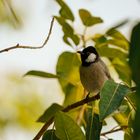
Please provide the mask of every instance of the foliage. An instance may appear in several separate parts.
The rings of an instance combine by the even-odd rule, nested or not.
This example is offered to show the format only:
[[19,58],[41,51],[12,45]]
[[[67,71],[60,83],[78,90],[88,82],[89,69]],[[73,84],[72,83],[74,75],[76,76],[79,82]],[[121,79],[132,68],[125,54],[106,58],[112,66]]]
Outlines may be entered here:
[[[76,33],[76,29],[74,29],[73,24],[75,22],[75,18],[71,10],[68,5],[61,0],[56,0],[60,7],[59,15],[55,16],[55,18],[61,27],[64,34],[63,36],[63,40],[66,44],[74,49],[79,50],[80,46],[85,47],[88,41],[92,41],[101,56],[102,57],[106,57],[110,62],[122,82],[122,84],[111,81],[106,81],[100,93],[100,101],[93,101],[93,103],[83,107],[75,109],[66,114],[59,111],[62,110],[63,112],[63,107],[57,104],[54,104],[48,108],[45,112],[38,120],[42,122],[47,122],[51,117],[54,118],[54,126],[53,130],[49,130],[44,134],[43,139],[47,138],[51,131],[52,131],[55,137],[51,139],[61,139],[65,140],[70,139],[74,139],[78,140],[85,139],[89,140],[94,139],[99,140],[101,135],[106,136],[105,134],[102,134],[101,130],[107,117],[110,117],[116,120],[116,121],[120,127],[119,129],[111,130],[109,133],[122,130],[125,134],[124,138],[125,140],[130,139],[130,135],[132,137],[132,117],[135,113],[135,100],[131,98],[130,94],[135,94],[131,89],[132,83],[131,70],[128,63],[129,49],[130,43],[126,38],[117,28],[127,23],[124,21],[120,24],[115,26],[108,29],[102,34],[96,33],[89,37],[88,36],[87,28],[89,28],[97,25],[103,23],[103,20],[99,17],[93,16],[88,10],[84,9],[79,9],[79,16],[84,27],[83,34]],[[40,76],[46,78],[57,78],[65,95],[65,98],[63,106],[66,106],[82,99],[85,93],[80,82],[78,69],[81,62],[80,62],[79,58],[76,53],[68,52],[63,52],[59,57],[57,62],[56,71],[56,75],[38,71],[31,71],[26,74],[29,75]],[[134,71],[134,75],[136,74],[138,69],[134,63],[134,56],[130,55],[130,60],[132,60],[132,70]],[[132,47],[135,43],[132,38],[131,43]],[[136,75],[135,82],[140,81]],[[81,130],[82,127],[84,132],[85,136]],[[120,109],[125,107],[125,109]],[[83,113],[81,116],[81,111]],[[78,127],[77,122],[79,125]],[[73,46],[76,45],[76,47]]]
[[137,110],[135,120],[133,124],[134,132],[134,138],[135,140],[139,140],[140,138],[140,132],[139,134],[140,128],[140,124],[139,120],[140,116],[140,103],[139,105],[140,97],[140,76],[139,72],[140,68],[140,54],[139,56],[140,48],[140,42],[139,38],[140,34],[140,23],[139,23],[133,28],[132,32],[131,41],[130,53],[129,55],[130,59],[129,63],[130,61],[130,67],[131,65],[133,75],[131,76],[133,76],[133,80],[134,80],[137,86],[136,97],[136,102]]
[[[58,23],[62,28],[63,34],[63,41],[75,51],[82,47],[82,48],[86,47],[88,41],[90,41],[95,46],[101,57],[106,57],[114,69],[120,79],[123,83],[119,83],[112,81],[106,81],[100,93],[100,99],[97,101],[93,101],[82,107],[74,108],[74,110],[70,110],[67,114],[65,110],[64,110],[66,106],[82,100],[85,95],[84,90],[80,82],[79,73],[80,60],[77,54],[73,52],[64,52],[59,56],[56,67],[56,74],[41,71],[33,70],[26,73],[25,75],[39,76],[45,78],[57,78],[60,85],[65,96],[64,102],[62,106],[58,104],[54,103],[39,117],[38,122],[46,122],[45,127],[48,122],[54,120],[54,125],[52,129],[45,132],[42,139],[45,140],[49,139],[54,140],[60,139],[65,140],[90,140],[92,139],[99,140],[101,135],[102,136],[106,137],[107,134],[122,130],[125,133],[124,138],[126,140],[134,138],[134,139],[139,140],[140,138],[139,134],[140,126],[139,122],[140,112],[140,106],[139,104],[140,96],[138,93],[140,90],[140,79],[139,75],[140,63],[139,65],[140,60],[139,49],[140,43],[138,38],[140,30],[140,26],[139,24],[134,28],[132,32],[132,36],[130,42],[126,38],[117,28],[118,28],[126,23],[126,21],[124,21],[120,24],[110,28],[101,34],[96,33],[96,34],[93,33],[89,38],[88,34],[87,29],[95,26],[104,22],[100,17],[94,15],[89,11],[85,9],[79,9],[79,16],[83,25],[83,34],[77,33],[73,23],[75,23],[75,17],[73,13],[67,4],[62,0],[55,0],[60,7],[59,13],[55,18]],[[119,129],[112,129],[111,131],[104,133],[101,131],[104,126],[107,116],[112,118],[119,124]],[[131,90],[132,84],[134,81],[137,86],[137,92]],[[133,124],[134,135],[132,137],[132,122]],[[136,99],[131,97],[132,93],[135,96],[136,93]],[[135,121],[132,119],[136,112]],[[130,67],[128,62],[130,57]],[[135,111],[137,106],[137,112]],[[44,133],[44,126],[43,128]]]
[[116,110],[117,110],[121,103],[124,98],[125,95],[130,92],[129,88],[124,85],[118,84],[119,83],[115,83],[112,81],[107,80],[109,81],[105,82],[104,86],[100,92],[100,101],[99,105],[100,115],[100,119],[101,121],[105,119],[105,117],[106,117],[112,113]]
[[64,113],[62,112],[57,112],[55,116],[54,122],[56,130],[56,134],[55,132],[56,136],[60,139],[67,140],[85,140],[85,137],[82,131],[79,126],[75,123],[73,119]]

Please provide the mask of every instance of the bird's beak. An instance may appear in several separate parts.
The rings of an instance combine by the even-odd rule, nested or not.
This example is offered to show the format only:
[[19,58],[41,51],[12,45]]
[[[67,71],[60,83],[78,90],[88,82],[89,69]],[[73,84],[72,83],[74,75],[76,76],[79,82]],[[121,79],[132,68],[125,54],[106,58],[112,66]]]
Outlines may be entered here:
[[77,51],[77,53],[81,54],[81,51]]
[[77,53],[82,54],[83,54],[82,51],[77,51]]

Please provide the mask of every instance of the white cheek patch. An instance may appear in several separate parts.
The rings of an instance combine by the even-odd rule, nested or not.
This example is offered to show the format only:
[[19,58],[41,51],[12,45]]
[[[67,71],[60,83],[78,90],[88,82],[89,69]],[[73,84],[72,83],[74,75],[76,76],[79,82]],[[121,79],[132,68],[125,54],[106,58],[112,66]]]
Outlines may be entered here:
[[91,53],[87,58],[85,61],[89,63],[90,62],[95,62],[96,58],[96,55],[93,53]]

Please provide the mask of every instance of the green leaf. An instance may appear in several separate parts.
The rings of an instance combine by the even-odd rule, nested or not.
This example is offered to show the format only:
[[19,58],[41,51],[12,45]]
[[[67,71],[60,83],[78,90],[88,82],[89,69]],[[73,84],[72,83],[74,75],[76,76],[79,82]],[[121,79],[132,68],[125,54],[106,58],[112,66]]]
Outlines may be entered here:
[[73,34],[73,36],[71,33],[71,36],[67,36],[66,33],[63,37],[63,41],[67,44],[71,46],[72,46],[69,40],[70,39],[75,43],[73,44],[78,45],[80,40],[79,41],[79,37],[78,36]]
[[136,107],[136,102],[137,98],[136,93],[129,93],[127,96],[127,97],[133,106],[135,109]]
[[[68,52],[64,52],[59,56],[56,69],[56,73],[61,77],[58,79],[62,89],[65,94],[64,106],[66,106],[75,102],[83,98],[83,87],[80,82],[79,69],[80,63],[81,65],[80,59],[79,59],[77,54],[75,53]],[[69,113],[74,117],[72,118],[76,118],[77,112],[78,111],[73,111]]]
[[80,79],[79,74],[79,67],[81,63],[79,59],[77,54],[75,53],[68,52],[64,52],[59,56],[56,69],[56,73],[59,75],[60,75],[59,81],[61,85],[64,92],[64,93],[68,94],[66,93],[70,91],[70,88],[69,91],[67,91],[67,87],[72,88],[79,85],[80,83],[79,84]]
[[[103,48],[108,46],[107,37],[103,36],[105,35],[99,34],[95,34],[93,38],[92,39],[95,43],[95,48],[96,46],[99,50],[100,51],[102,52],[102,46]],[[106,50],[106,49],[105,48],[105,50]]]
[[102,127],[102,122],[100,122],[99,117],[99,115],[93,113],[92,109],[94,108],[92,108],[90,112],[88,112],[87,124],[86,131],[86,140],[100,140],[100,134]]
[[56,130],[56,135],[59,139],[64,140],[85,140],[85,137],[81,129],[80,128],[73,119],[64,113],[62,112],[57,112],[55,116],[54,123]]
[[72,27],[66,22],[64,18],[55,16],[55,18],[62,27],[64,34],[66,34],[70,35],[74,33],[74,31]]
[[109,42],[107,43],[121,48],[125,50],[128,50],[129,48],[129,43],[127,41],[118,39],[110,39],[106,42]]
[[115,113],[113,116],[113,117],[117,123],[121,126],[127,126],[128,124],[128,118],[125,114],[121,113]]
[[118,23],[112,27],[114,29],[119,28],[123,26],[129,22],[129,19],[126,19]]
[[44,134],[42,138],[42,140],[60,140],[56,137],[55,132],[55,130],[53,129],[49,129],[51,130],[47,130]]
[[74,34],[73,28],[67,23],[65,22],[63,25],[62,29],[63,29],[64,34],[70,37]]
[[57,114],[55,113],[63,109],[63,107],[58,104],[55,103],[53,104],[48,108],[47,109],[39,118],[37,121],[40,122],[46,122],[53,117],[55,116],[53,115]]
[[130,134],[126,133],[124,135],[124,140],[133,140],[132,135],[134,134]]
[[120,58],[122,60],[126,60],[126,59],[128,55],[128,54],[116,48],[111,48],[106,45],[100,46],[98,46],[96,45],[97,50],[101,56],[107,57],[112,59],[113,58]]
[[79,44],[80,40],[77,34],[74,34],[70,37],[76,46]]
[[120,84],[114,82],[110,80],[109,80],[107,81],[106,81],[101,91],[100,92],[100,100],[99,105],[100,115],[100,119],[101,121],[106,117],[115,111],[121,104],[122,100],[123,100],[125,95],[130,92],[130,90],[127,86]]
[[65,34],[63,37],[63,40],[67,45],[71,46],[71,43],[69,41],[67,36]]
[[131,71],[129,65],[128,66],[127,62],[125,62],[117,58],[113,59],[112,63],[114,67],[118,73],[119,74],[119,78],[121,79],[130,86],[131,86]]
[[73,29],[64,19],[65,18],[55,16],[55,18],[62,27],[62,29],[64,33],[65,36],[70,36],[74,34],[74,30]]
[[140,38],[139,40],[140,34],[140,23],[139,23],[133,28],[132,32],[130,46],[130,52],[129,57],[130,61],[129,61],[132,71],[132,75],[133,79],[135,82],[137,87],[136,96],[136,105],[137,109],[135,118],[133,126],[134,132],[133,139],[138,140],[140,139],[140,120],[139,122],[140,114],[140,102],[139,104],[140,98],[140,53],[139,55],[140,51]]
[[80,41],[79,37],[77,37],[79,36],[75,34],[73,29],[70,24],[67,23],[64,19],[65,18],[55,16],[55,17],[58,22],[62,27],[62,29],[64,33],[63,39],[65,43],[71,46],[71,44],[68,40],[69,37],[75,44],[76,45],[78,45]]
[[72,11],[71,10],[66,3],[62,0],[56,0],[56,1],[61,7],[60,11],[59,12],[61,16],[65,19],[70,19],[68,20],[74,21],[74,17]]
[[137,85],[138,84],[140,87],[140,76],[139,71],[140,73],[139,69],[140,71],[140,53],[139,55],[140,49],[140,38],[139,40],[140,32],[140,23],[136,26],[135,26],[132,32],[131,41],[130,53],[129,55],[130,61],[130,65],[132,69],[133,74],[133,78]]
[[41,71],[32,70],[28,72],[23,76],[25,76],[29,75],[36,76],[46,78],[58,78],[59,76],[54,74]]
[[127,41],[127,40],[123,34],[122,34],[117,30],[113,28],[109,29],[106,33],[107,35],[116,39],[124,40]]
[[133,136],[132,138],[133,134],[132,129],[131,128],[127,128],[125,131],[124,138],[124,140],[133,140]]
[[100,34],[95,34],[93,38],[92,38],[94,42],[95,40],[96,45],[103,43],[106,43],[107,41],[107,39],[104,35]]
[[80,9],[79,12],[79,14],[83,24],[86,26],[92,26],[96,24],[102,23],[104,21],[99,17],[92,16],[90,12],[84,9]]

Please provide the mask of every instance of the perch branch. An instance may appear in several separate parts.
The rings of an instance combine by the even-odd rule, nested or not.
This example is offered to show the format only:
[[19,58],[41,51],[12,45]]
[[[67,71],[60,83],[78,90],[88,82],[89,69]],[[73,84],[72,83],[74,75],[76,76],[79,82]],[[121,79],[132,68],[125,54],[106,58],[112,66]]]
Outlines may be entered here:
[[6,52],[10,50],[21,48],[28,49],[40,49],[44,47],[47,43],[50,37],[52,31],[54,20],[54,16],[51,21],[51,23],[49,31],[47,36],[45,40],[41,46],[34,47],[32,46],[26,46],[17,44],[17,45],[3,49],[4,50],[0,50],[0,53]]
[[[88,97],[82,100],[77,102],[70,105],[69,105],[63,109],[62,110],[63,112],[67,112],[80,106],[92,101],[96,100],[100,98],[99,94],[97,94],[97,95],[92,97]],[[44,133],[53,121],[54,119],[54,117],[53,117],[51,118],[50,119],[50,120],[46,122],[37,134],[34,138],[33,140],[39,140],[40,138]]]

